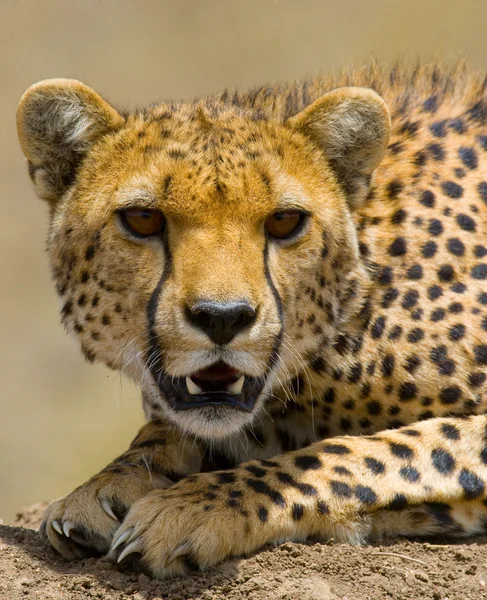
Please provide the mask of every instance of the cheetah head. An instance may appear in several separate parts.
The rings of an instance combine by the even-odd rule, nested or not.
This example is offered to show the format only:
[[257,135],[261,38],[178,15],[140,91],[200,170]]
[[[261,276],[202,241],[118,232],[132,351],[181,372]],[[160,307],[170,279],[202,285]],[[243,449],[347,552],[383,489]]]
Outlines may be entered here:
[[301,112],[284,121],[216,101],[160,105],[144,111],[122,115],[90,88],[77,81],[58,79],[37,83],[24,94],[18,109],[18,134],[38,196],[48,202],[51,214],[48,249],[65,327],[79,339],[84,356],[129,374],[141,385],[149,409],[198,437],[217,438],[230,435],[250,423],[264,406],[266,399],[288,385],[313,354],[327,346],[354,311],[352,289],[362,277],[353,212],[365,197],[372,173],[381,160],[388,142],[390,122],[387,106],[377,94],[369,89],[341,88],[329,92]]

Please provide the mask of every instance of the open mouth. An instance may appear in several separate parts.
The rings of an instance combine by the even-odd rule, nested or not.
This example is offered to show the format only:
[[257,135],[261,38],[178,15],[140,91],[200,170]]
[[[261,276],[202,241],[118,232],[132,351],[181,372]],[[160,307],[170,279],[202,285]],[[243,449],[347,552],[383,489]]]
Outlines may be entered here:
[[186,376],[186,382],[188,393],[192,396],[215,393],[225,393],[237,395],[242,393],[243,386],[245,382],[245,375],[224,363],[220,362],[206,369],[197,372],[191,376]]
[[159,382],[159,386],[173,409],[178,411],[187,410],[209,406],[228,406],[246,412],[251,412],[264,385],[263,379],[247,375],[230,366],[223,362],[219,362],[211,366],[187,376],[173,378],[165,377]]

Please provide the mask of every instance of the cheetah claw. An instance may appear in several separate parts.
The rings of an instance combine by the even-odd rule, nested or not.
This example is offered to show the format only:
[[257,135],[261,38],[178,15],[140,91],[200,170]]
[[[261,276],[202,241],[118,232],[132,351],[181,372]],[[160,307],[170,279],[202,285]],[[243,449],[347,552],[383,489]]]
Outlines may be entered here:
[[120,534],[116,534],[113,540],[112,545],[110,552],[110,554],[114,554],[113,553],[119,546],[127,541],[130,541],[131,536],[132,536],[135,531],[134,529],[129,529]]
[[108,500],[104,498],[103,499],[99,499],[101,505],[104,511],[112,518],[116,521],[118,521],[119,520],[116,515],[115,515],[111,506]]
[[141,538],[137,538],[124,547],[117,559],[118,564],[122,562],[127,556],[133,553],[140,553],[143,546]]

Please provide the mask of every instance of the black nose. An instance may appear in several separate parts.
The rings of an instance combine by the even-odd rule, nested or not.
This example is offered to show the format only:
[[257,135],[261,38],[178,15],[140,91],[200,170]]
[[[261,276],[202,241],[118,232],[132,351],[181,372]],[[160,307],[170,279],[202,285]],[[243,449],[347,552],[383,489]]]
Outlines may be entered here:
[[200,301],[190,307],[187,307],[186,313],[189,321],[194,325],[206,333],[214,343],[221,345],[228,344],[237,334],[250,326],[255,320],[256,312],[249,303],[245,301],[241,301],[226,303],[221,303],[210,301]]

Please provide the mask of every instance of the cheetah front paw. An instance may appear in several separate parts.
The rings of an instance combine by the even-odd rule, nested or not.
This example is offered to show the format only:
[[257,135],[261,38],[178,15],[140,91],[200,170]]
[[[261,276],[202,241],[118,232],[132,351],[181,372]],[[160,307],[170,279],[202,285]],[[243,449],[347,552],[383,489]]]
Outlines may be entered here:
[[150,478],[145,474],[140,475],[136,472],[114,473],[109,471],[100,473],[65,497],[52,503],[46,510],[40,529],[41,538],[48,540],[66,559],[73,559],[104,555],[110,547],[113,536],[129,509],[136,501],[156,488],[167,487],[173,483],[165,477]]
[[271,532],[257,516],[257,512],[238,486],[215,486],[215,476],[228,474],[203,473],[193,476],[176,484],[169,489],[152,492],[134,504],[114,538],[109,557],[112,561],[123,564],[129,562],[130,566],[147,572],[157,578],[164,578],[184,573],[195,568],[203,570],[230,557],[248,554],[270,541]]

